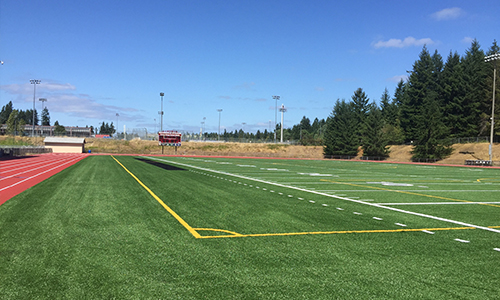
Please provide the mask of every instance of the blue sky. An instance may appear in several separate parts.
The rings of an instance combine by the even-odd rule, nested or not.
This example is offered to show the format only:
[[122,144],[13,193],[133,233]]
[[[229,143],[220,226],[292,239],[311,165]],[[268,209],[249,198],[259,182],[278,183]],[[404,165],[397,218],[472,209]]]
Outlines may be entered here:
[[146,127],[149,132],[159,128],[160,92],[165,92],[163,129],[198,132],[205,116],[205,131],[216,132],[218,128],[218,108],[222,109],[221,128],[230,131],[244,127],[245,131],[265,130],[275,119],[275,102],[271,95],[280,95],[279,107],[282,103],[289,109],[285,114],[285,128],[297,124],[304,115],[311,119],[328,117],[337,98],[349,99],[357,88],[362,87],[370,99],[378,101],[386,87],[392,95],[397,82],[411,69],[425,43],[431,52],[437,51],[445,58],[451,50],[463,55],[473,39],[477,39],[485,52],[495,39],[500,40],[500,6],[497,1],[327,1],[261,0],[108,1],[1,0],[0,5],[0,58],[4,63],[0,68],[0,106],[12,101],[16,109],[28,109],[33,107],[33,87],[29,79],[41,79],[36,91],[36,108],[41,111],[40,98],[46,98],[52,123],[57,120],[64,126],[98,126],[102,121],[118,123],[119,130]]

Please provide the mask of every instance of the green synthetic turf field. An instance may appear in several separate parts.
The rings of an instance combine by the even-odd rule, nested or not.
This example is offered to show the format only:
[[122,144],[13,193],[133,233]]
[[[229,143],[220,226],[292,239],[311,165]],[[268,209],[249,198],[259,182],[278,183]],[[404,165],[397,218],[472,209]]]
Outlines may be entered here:
[[495,299],[500,293],[500,171],[496,169],[333,161],[119,156],[91,156],[8,201],[0,207],[0,299],[58,298],[177,299],[339,299],[353,298],[434,299],[444,298]]

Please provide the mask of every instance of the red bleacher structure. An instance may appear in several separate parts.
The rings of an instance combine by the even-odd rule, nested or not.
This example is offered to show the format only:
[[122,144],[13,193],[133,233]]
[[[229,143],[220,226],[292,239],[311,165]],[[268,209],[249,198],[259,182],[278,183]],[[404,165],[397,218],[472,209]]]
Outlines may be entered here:
[[159,145],[162,146],[181,146],[181,138],[182,134],[176,131],[163,131],[158,133],[158,137]]

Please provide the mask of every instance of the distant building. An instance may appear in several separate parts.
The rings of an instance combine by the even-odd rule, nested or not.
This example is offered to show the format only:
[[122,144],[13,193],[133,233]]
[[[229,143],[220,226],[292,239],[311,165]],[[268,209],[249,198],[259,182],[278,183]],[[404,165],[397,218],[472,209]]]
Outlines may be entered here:
[[[92,131],[90,127],[80,127],[64,126],[66,132],[65,136],[72,137],[92,137]],[[35,125],[35,136],[54,136],[55,126],[49,126]],[[26,124],[24,127],[24,135],[30,135],[33,129],[33,125]],[[7,125],[3,123],[0,127],[0,135],[5,135],[7,131]]]

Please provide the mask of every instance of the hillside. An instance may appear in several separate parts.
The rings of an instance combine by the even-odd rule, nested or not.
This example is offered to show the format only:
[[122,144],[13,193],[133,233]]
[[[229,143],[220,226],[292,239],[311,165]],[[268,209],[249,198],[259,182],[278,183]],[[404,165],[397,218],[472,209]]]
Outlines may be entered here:
[[[261,157],[309,158],[314,159],[323,159],[322,146],[306,146],[256,143],[229,143],[207,142],[183,142],[181,147],[176,151],[178,155],[234,156]],[[135,140],[129,141],[86,138],[86,149],[90,150],[94,153],[155,154],[161,154],[161,147],[154,141]],[[451,156],[438,162],[444,164],[464,164],[465,159],[481,159],[485,160],[489,159],[488,148],[490,144],[484,143],[472,143],[470,144],[456,144],[453,146],[454,150]],[[412,146],[406,145],[397,145],[390,148],[391,153],[387,161],[396,162],[410,162]],[[16,144],[43,145],[43,138],[16,137],[15,141],[12,137],[0,136],[0,143],[4,145],[7,144]],[[493,160],[497,162],[500,161],[500,144],[493,144]],[[175,154],[175,147],[164,147],[164,154],[171,155]],[[460,152],[473,153],[475,154],[463,154]]]

